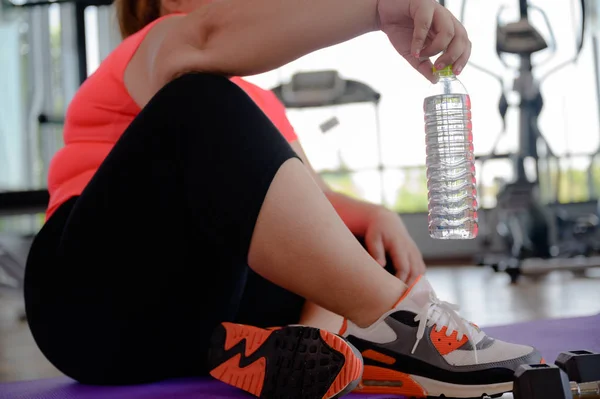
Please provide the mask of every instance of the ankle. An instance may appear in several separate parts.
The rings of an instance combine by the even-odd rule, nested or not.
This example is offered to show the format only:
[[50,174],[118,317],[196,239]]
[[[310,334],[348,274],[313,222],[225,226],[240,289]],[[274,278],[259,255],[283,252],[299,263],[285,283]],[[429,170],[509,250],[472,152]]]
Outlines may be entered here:
[[366,312],[363,314],[358,312],[349,317],[348,320],[358,327],[364,329],[369,327],[376,323],[380,319],[382,315],[386,313],[389,309],[383,310],[385,311],[374,313],[376,312]]
[[377,298],[370,298],[373,300],[367,301],[363,301],[363,306],[357,307],[350,312],[347,316],[347,319],[360,328],[367,328],[377,322],[381,317],[383,315],[394,308],[407,290],[408,288],[401,280],[394,278],[389,286],[381,287]]

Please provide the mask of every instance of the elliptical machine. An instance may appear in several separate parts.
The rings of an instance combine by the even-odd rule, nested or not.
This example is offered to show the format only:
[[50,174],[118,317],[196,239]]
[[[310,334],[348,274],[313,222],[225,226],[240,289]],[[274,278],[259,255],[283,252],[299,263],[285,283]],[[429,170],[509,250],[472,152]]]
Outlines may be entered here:
[[[503,122],[503,128],[496,138],[491,154],[479,157],[482,170],[486,161],[493,159],[512,159],[515,173],[514,181],[504,184],[497,193],[496,223],[482,223],[484,228],[495,224],[496,232],[503,240],[506,253],[500,256],[488,254],[482,256],[476,262],[483,266],[490,266],[496,271],[506,271],[514,284],[522,272],[524,262],[531,259],[546,260],[576,254],[577,245],[570,245],[567,252],[561,240],[567,237],[576,239],[595,232],[598,225],[598,219],[595,214],[588,217],[571,218],[567,215],[552,212],[542,198],[540,179],[544,172],[542,165],[546,160],[546,172],[550,170],[550,159],[557,159],[540,130],[538,120],[544,104],[540,89],[541,83],[550,76],[577,61],[582,50],[586,31],[586,0],[580,0],[582,19],[581,27],[574,56],[553,68],[537,80],[533,75],[533,69],[555,57],[556,41],[546,13],[526,0],[519,0],[520,19],[503,25],[500,19],[505,7],[501,7],[497,14],[496,52],[504,67],[518,71],[511,90],[519,95],[519,140],[517,153],[497,154],[497,147],[506,130],[506,115],[510,106],[503,77],[470,61],[471,66],[492,77],[500,83],[502,94],[497,106]],[[531,9],[540,12],[550,35],[548,42],[531,23],[529,16]],[[533,64],[533,55],[546,50],[550,55],[543,63]],[[529,159],[535,164],[535,177],[531,179],[527,176],[525,165]],[[488,251],[493,233],[489,231],[483,235],[484,248]],[[511,67],[505,59],[508,54],[518,56],[519,64]],[[461,5],[460,20],[465,23],[466,0]],[[560,175],[556,174],[556,181],[548,184],[559,190]],[[551,172],[546,174],[547,179],[551,179]],[[541,149],[545,155],[540,158]],[[557,230],[563,234],[558,235]]]

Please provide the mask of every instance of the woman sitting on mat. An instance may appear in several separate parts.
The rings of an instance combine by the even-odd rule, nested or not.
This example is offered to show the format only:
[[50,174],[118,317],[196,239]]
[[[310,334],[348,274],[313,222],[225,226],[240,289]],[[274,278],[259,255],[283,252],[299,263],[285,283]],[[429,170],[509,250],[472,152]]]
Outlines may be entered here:
[[[456,74],[467,64],[471,46],[464,28],[444,7],[432,0],[116,0],[124,40],[82,86],[68,108],[64,133],[65,147],[54,156],[49,175],[50,202],[46,222],[32,245],[26,271],[26,309],[32,333],[43,354],[63,373],[84,384],[131,384],[207,374],[263,398],[335,398],[356,389],[366,392],[422,396],[477,397],[510,391],[513,371],[518,364],[542,361],[534,348],[494,340],[455,312],[454,306],[437,299],[425,277],[422,257],[398,216],[388,210],[331,192],[312,170],[276,97],[236,77],[269,71],[313,51],[377,30],[385,32],[399,54],[426,78],[434,82],[430,58],[443,51],[435,66],[453,64]],[[396,276],[384,269],[386,252],[391,257]],[[366,250],[355,237],[365,237]]]

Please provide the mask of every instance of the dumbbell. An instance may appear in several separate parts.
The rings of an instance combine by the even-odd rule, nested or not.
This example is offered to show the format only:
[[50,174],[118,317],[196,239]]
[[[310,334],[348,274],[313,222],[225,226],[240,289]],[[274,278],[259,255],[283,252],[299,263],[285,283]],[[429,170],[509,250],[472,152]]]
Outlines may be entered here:
[[522,365],[515,371],[513,389],[513,395],[515,399],[600,399],[600,354],[587,351],[572,351],[560,353],[554,365],[547,364]]

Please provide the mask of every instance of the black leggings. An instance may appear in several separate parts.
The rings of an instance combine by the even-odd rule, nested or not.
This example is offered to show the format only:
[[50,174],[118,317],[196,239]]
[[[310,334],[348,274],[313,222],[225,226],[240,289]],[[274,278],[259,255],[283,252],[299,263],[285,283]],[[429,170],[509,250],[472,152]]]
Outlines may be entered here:
[[304,300],[256,275],[247,265],[247,255],[256,220],[268,188],[281,165],[297,155],[269,120],[242,90],[225,78],[203,74],[188,74],[165,86],[130,125],[81,195],[63,204],[46,223],[34,240],[27,263],[25,286],[26,310],[32,333],[41,351],[60,371],[80,382],[90,384],[134,384],[172,378],[203,375],[207,372],[205,362],[210,334],[219,322],[230,321],[266,327],[298,322]]

